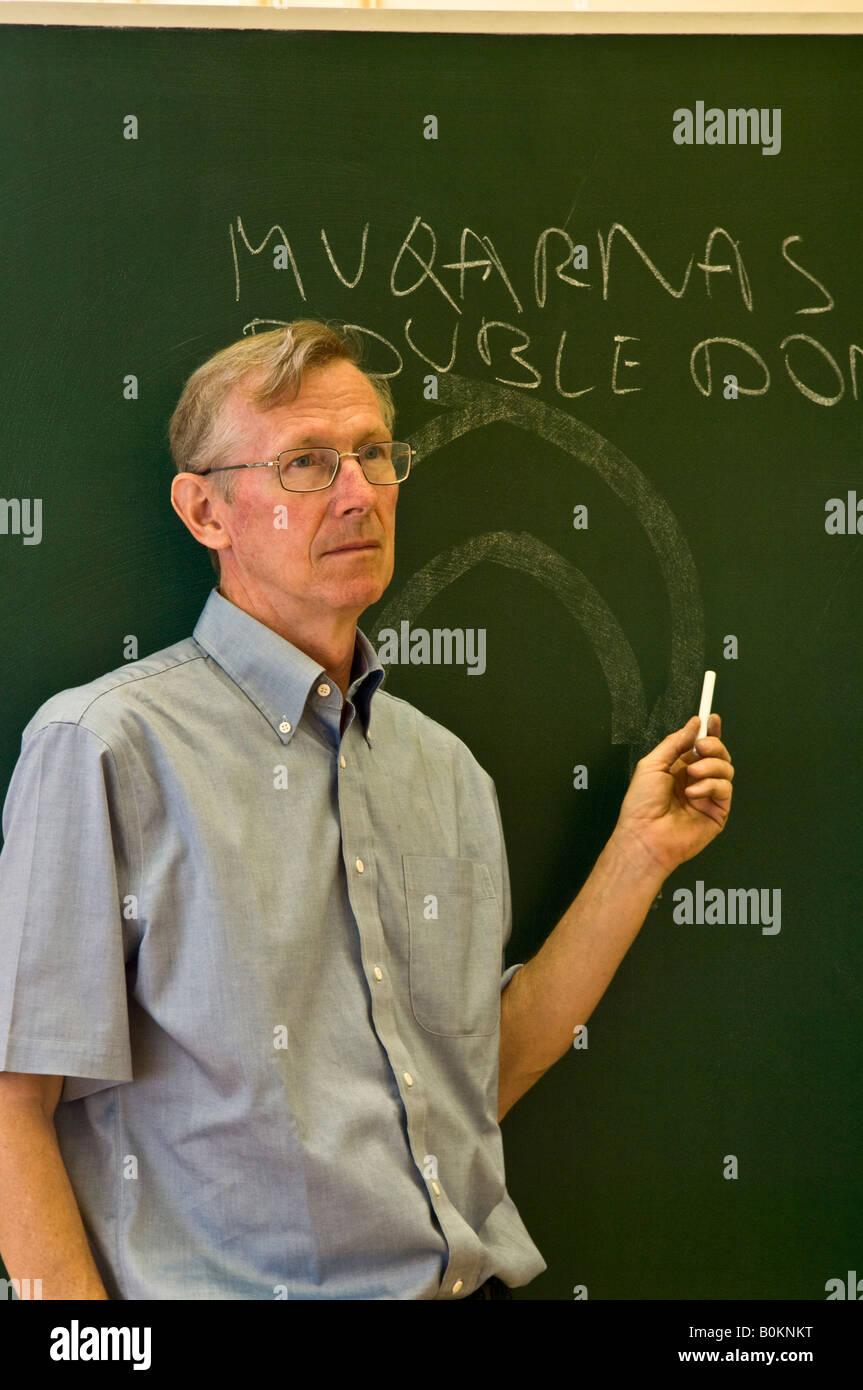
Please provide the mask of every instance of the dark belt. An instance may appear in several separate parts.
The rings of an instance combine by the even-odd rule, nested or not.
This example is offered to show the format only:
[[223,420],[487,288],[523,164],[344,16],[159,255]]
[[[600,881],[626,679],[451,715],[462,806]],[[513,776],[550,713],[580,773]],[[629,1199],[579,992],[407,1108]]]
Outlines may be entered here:
[[511,1289],[496,1276],[492,1276],[473,1293],[461,1301],[467,1301],[471,1299],[497,1300],[502,1299],[514,1299]]

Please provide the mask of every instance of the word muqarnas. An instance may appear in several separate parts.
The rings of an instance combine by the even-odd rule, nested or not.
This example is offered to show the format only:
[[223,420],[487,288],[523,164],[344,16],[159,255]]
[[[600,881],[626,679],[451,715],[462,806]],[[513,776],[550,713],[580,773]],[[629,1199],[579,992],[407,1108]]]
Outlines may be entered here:
[[[238,215],[229,226],[234,298],[240,302],[245,278],[255,272],[254,297],[258,302],[269,284],[282,316],[252,318],[243,326],[246,334],[291,322],[309,299],[331,293],[333,278],[350,292],[368,275],[368,261],[388,276],[375,285],[376,293],[403,301],[407,312],[401,336],[352,321],[351,326],[368,340],[374,370],[394,379],[405,370],[406,350],[432,371],[425,379],[427,399],[437,399],[437,379],[454,370],[473,378],[484,366],[501,385],[535,391],[550,375],[557,395],[572,401],[597,390],[622,397],[644,390],[646,381],[675,382],[688,366],[691,383],[703,395],[732,400],[766,395],[780,366],[791,385],[815,405],[834,406],[847,394],[857,401],[860,345],[825,342],[800,329],[816,316],[832,311],[835,297],[792,248],[805,240],[800,232],[787,235],[776,244],[779,293],[787,297],[788,330],[776,342],[755,344],[756,333],[711,336],[655,345],[642,336],[641,314],[648,314],[657,295],[710,307],[722,279],[756,322],[762,287],[751,282],[740,240],[717,224],[694,249],[645,248],[623,223],[572,233],[560,227],[544,227],[531,239],[521,263],[504,261],[491,235],[466,227],[448,244],[442,244],[433,226],[416,213],[400,237],[366,223],[353,231],[340,229],[338,249],[333,247],[326,227],[298,232],[293,239],[281,223],[249,228]],[[642,268],[644,292],[638,305],[622,303],[615,293],[619,264],[629,285],[632,260]],[[537,332],[538,315],[559,311],[572,306],[573,321],[547,341]],[[601,310],[608,327],[584,323],[587,309]]]

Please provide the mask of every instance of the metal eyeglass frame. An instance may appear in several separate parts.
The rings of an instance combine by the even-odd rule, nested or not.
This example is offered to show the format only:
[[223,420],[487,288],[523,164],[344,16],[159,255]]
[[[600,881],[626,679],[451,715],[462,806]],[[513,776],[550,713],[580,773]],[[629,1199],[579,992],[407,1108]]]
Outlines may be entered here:
[[[415,451],[411,445],[401,441],[391,441],[387,440],[362,446],[362,450],[377,447],[381,444],[399,443],[409,451],[407,469],[403,478],[384,483],[371,480],[367,476],[359,453],[355,451],[340,453],[334,449],[330,450],[339,455],[330,481],[321,487],[298,489],[286,487],[282,478],[280,460],[283,454],[302,454],[302,449],[288,449],[281,451],[275,460],[200,470],[197,476],[204,476],[217,472],[264,467],[276,468],[282,490],[301,494],[324,490],[332,486],[338,475],[342,460],[348,457],[356,459],[367,482],[375,486],[393,486],[405,481],[409,475],[412,464],[415,458]],[[330,446],[314,446],[322,449]]]

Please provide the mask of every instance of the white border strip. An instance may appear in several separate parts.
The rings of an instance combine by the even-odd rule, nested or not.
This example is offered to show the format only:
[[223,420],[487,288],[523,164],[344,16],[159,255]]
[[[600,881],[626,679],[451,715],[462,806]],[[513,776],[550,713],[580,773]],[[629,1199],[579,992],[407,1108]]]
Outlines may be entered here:
[[69,0],[64,3],[30,3],[8,0],[0,5],[0,24],[136,28],[245,29],[319,31],[575,34],[595,33],[816,34],[851,34],[863,32],[863,12],[766,13],[716,10],[712,13],[662,11],[610,12],[443,11],[297,8],[279,9],[255,5],[92,4]]

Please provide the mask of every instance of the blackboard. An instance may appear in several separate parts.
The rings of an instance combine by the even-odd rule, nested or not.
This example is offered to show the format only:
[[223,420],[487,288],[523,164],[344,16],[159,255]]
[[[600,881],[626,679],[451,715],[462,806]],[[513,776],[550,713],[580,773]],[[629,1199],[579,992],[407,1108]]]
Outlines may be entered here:
[[[250,330],[308,315],[360,326],[372,368],[392,374],[400,432],[420,456],[400,499],[395,580],[361,625],[377,646],[385,629],[483,632],[483,661],[390,665],[387,686],[459,734],[495,779],[507,837],[515,912],[509,962],[528,959],[557,921],[611,830],[635,759],[695,710],[704,666],[718,670],[716,701],[737,771],[736,806],[724,837],[672,876],[589,1025],[589,1046],[565,1056],[503,1121],[509,1189],[550,1268],[516,1297],[615,1299],[827,1299],[861,1261],[860,823],[860,455],[863,379],[859,238],[863,220],[858,111],[863,51],[858,37],[563,36],[161,31],[7,27],[0,34],[0,119],[4,285],[2,531],[4,703],[0,739],[4,790],[28,719],[47,696],[189,635],[213,580],[208,560],[170,510],[166,424],[185,378],[209,354]],[[758,889],[745,922],[715,921],[734,889]]]

